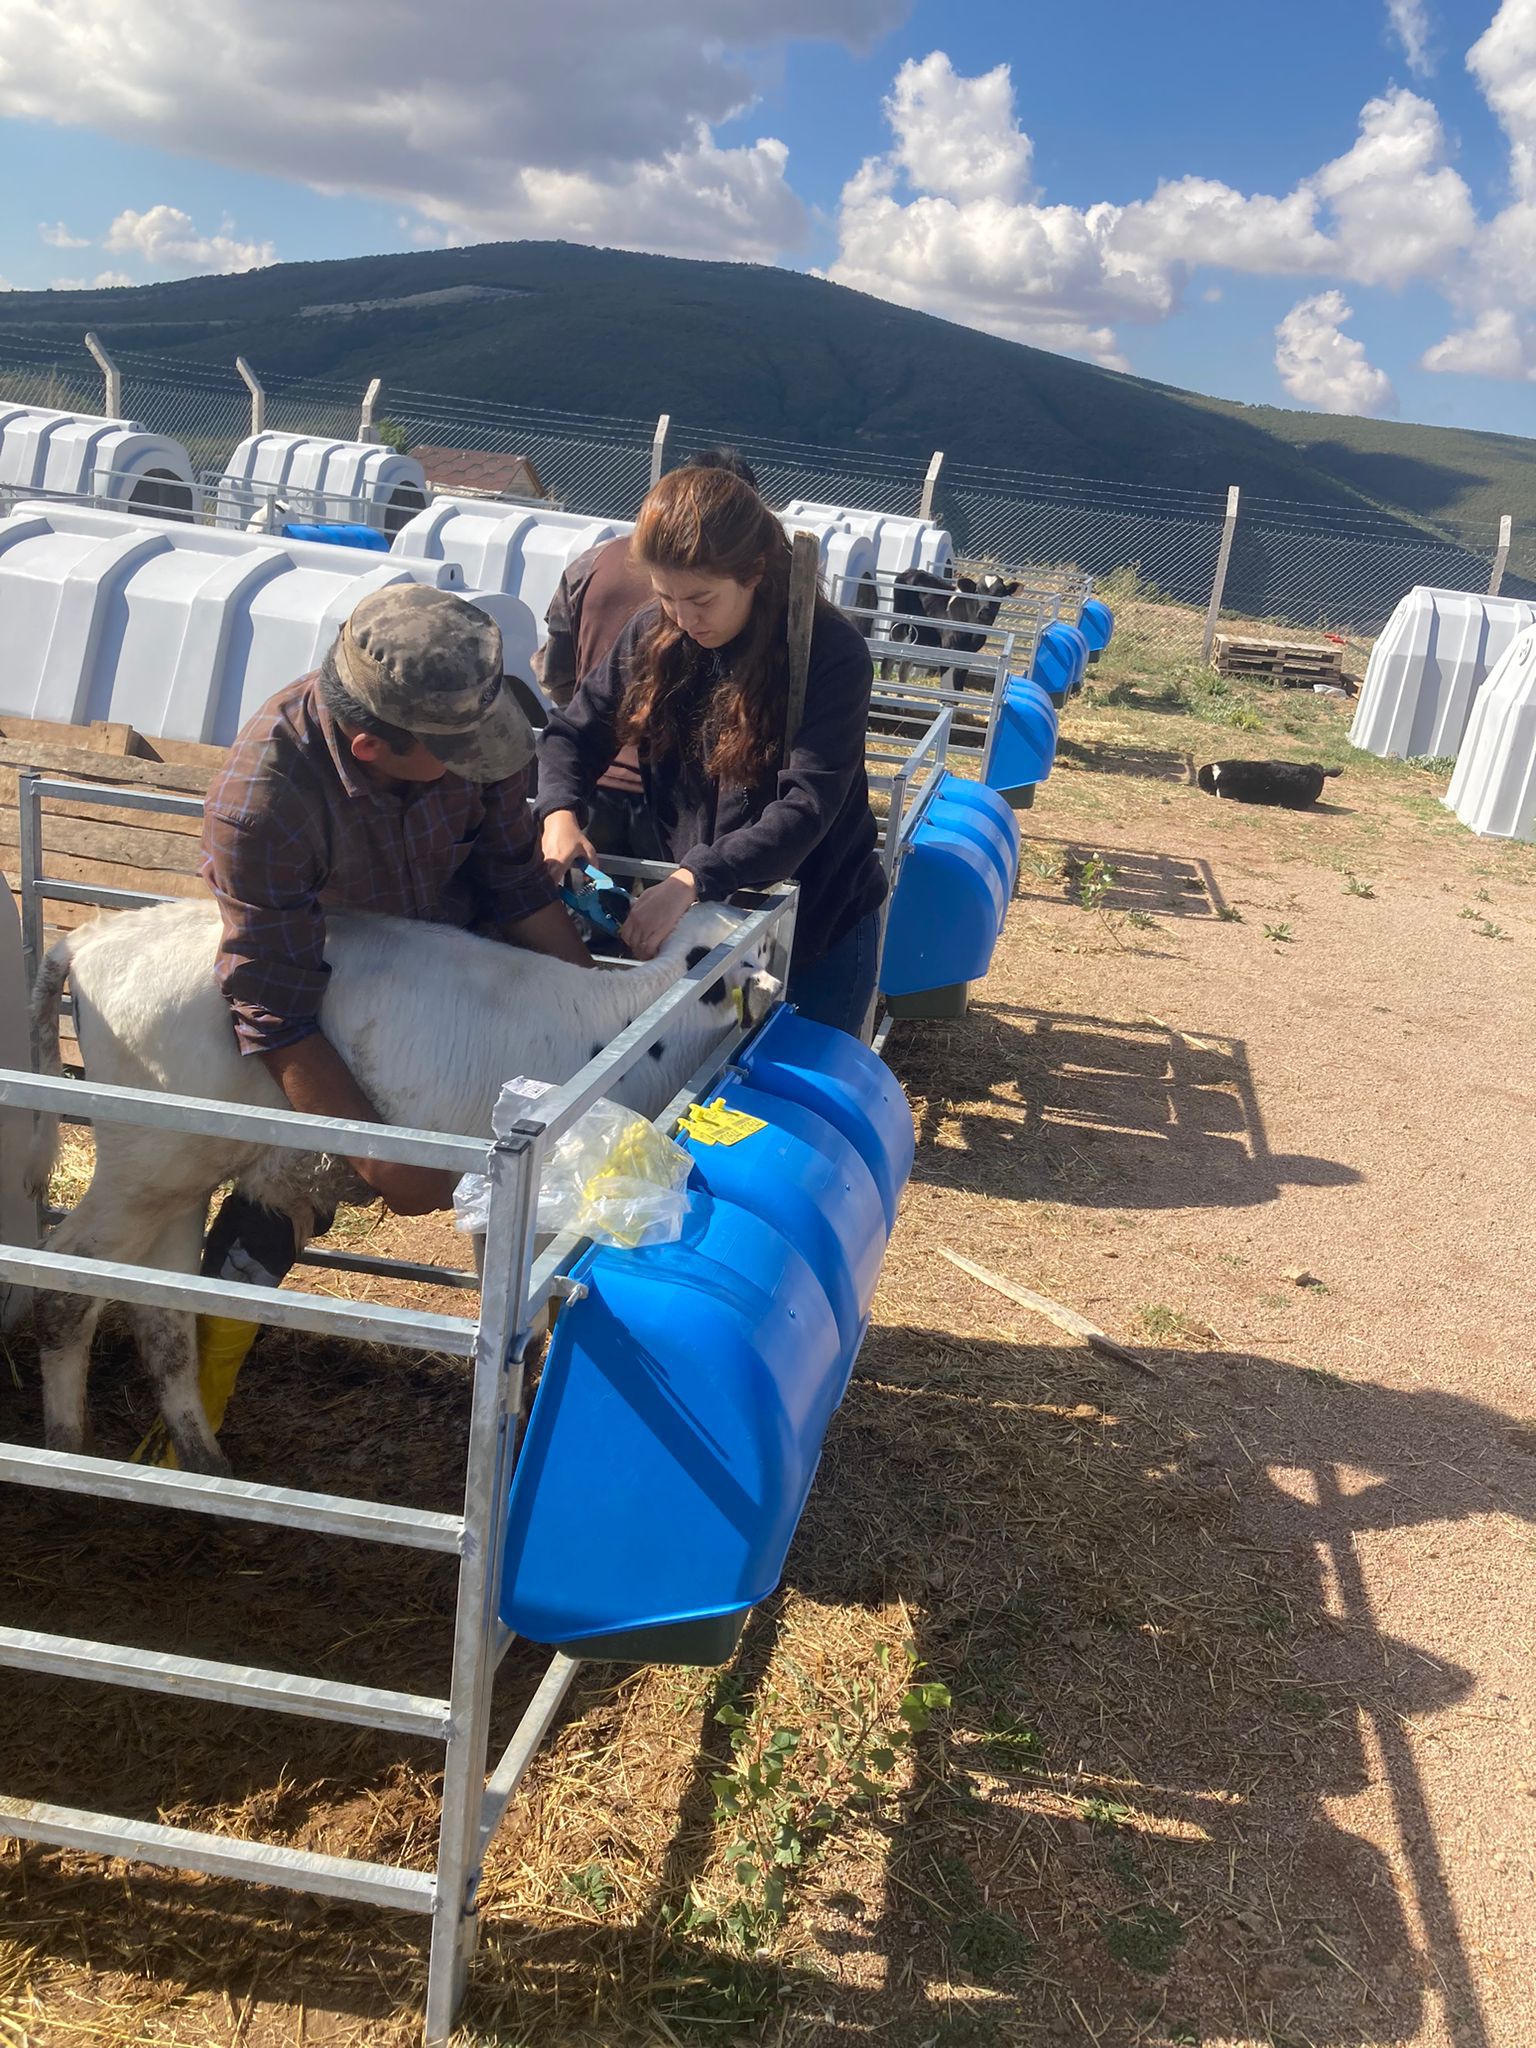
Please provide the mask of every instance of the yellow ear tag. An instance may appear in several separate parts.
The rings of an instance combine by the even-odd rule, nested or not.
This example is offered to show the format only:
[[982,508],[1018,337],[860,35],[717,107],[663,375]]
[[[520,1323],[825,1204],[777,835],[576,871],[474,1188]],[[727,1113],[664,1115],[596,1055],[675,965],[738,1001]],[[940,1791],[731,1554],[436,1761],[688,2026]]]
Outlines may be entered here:
[[680,1121],[679,1130],[698,1143],[708,1145],[732,1145],[766,1128],[765,1120],[728,1107],[720,1097],[713,1104],[694,1104]]
[[733,1005],[738,1023],[745,1023],[745,989],[739,985],[732,988],[730,992]]

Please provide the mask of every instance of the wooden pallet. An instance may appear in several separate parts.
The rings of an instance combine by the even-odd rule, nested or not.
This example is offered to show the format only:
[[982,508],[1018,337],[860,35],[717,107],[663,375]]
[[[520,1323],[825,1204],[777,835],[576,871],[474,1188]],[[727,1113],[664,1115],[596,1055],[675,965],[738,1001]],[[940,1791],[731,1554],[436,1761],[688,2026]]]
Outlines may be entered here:
[[[201,796],[228,756],[224,748],[167,740],[148,740],[126,725],[102,723],[80,726],[0,715],[0,868],[13,895],[19,899],[18,771],[31,767],[59,779],[121,784]],[[198,872],[200,824],[196,819],[49,797],[42,804],[45,870],[52,878],[175,896],[207,894]],[[54,902],[45,905],[44,943],[100,914],[93,906]],[[63,1038],[66,1061],[75,1056],[67,1028]]]
[[1218,634],[1214,644],[1214,664],[1219,674],[1237,677],[1300,682],[1337,682],[1342,674],[1343,648],[1335,645],[1285,643]]

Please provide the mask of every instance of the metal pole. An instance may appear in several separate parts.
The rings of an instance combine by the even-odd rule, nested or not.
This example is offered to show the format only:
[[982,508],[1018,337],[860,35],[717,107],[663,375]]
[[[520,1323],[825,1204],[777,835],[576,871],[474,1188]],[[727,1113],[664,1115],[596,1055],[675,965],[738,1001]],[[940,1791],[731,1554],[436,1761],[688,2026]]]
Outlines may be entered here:
[[1201,656],[1202,665],[1210,661],[1223,596],[1239,505],[1239,486],[1229,487],[1221,541],[1204,628]]
[[375,427],[375,412],[383,392],[383,379],[375,376],[370,382],[363,397],[358,428],[358,440],[374,442],[378,438]]
[[84,338],[85,345],[103,374],[105,386],[104,407],[106,416],[114,419],[122,417],[121,373],[94,332],[87,332]]
[[1497,551],[1495,555],[1488,588],[1488,595],[1495,596],[1499,594],[1510,548],[1512,533],[1512,515],[1503,515],[1500,519]]
[[921,496],[919,517],[926,521],[931,519],[934,490],[944,461],[944,451],[934,451],[926,472]]
[[666,443],[671,423],[669,414],[664,413],[659,416],[652,441],[651,452],[649,488],[655,488],[662,475]]
[[266,414],[266,396],[264,388],[246,359],[242,356],[237,356],[234,363],[238,373],[251,395],[251,435],[255,436],[265,432]]
[[543,1126],[521,1122],[493,1148],[489,1164],[492,1192],[474,1376],[464,1503],[465,1542],[459,1577],[450,1701],[450,1734],[446,1752],[424,2032],[426,2048],[449,2041],[476,1942],[479,1884],[484,1870],[479,1828],[485,1798],[491,1688],[495,1675],[502,1542],[514,1442],[522,1401],[524,1355],[529,1338],[528,1278],[533,1256],[543,1152]]

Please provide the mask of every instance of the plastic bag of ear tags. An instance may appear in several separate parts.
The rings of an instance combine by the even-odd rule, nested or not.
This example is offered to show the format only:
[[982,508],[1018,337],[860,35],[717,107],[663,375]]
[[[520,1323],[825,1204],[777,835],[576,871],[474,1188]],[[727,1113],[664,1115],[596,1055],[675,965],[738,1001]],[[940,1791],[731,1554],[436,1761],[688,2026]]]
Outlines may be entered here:
[[[538,1202],[537,1229],[542,1236],[571,1232],[601,1243],[631,1249],[676,1241],[682,1234],[686,1204],[685,1185],[692,1165],[688,1154],[637,1114],[603,1098],[563,1134],[546,1155]],[[466,1174],[455,1189],[456,1228],[467,1235],[484,1233],[489,1219],[490,1183],[485,1175]],[[495,1134],[504,1135],[539,1097],[551,1092],[551,1085],[518,1077],[503,1086],[493,1117]]]

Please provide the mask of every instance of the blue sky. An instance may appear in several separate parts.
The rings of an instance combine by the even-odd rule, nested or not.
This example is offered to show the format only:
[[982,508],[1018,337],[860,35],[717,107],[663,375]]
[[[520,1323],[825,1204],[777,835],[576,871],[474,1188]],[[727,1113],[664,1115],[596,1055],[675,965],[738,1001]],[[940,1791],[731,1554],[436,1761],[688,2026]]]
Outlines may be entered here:
[[384,6],[305,0],[6,0],[0,18],[0,275],[17,288],[190,273],[524,234],[790,264],[993,331],[1225,397],[1536,434],[1536,0],[1293,0],[1284,9],[1232,0],[939,5],[935,0],[652,0],[644,11],[593,0],[458,0],[452,16],[419,0]]

